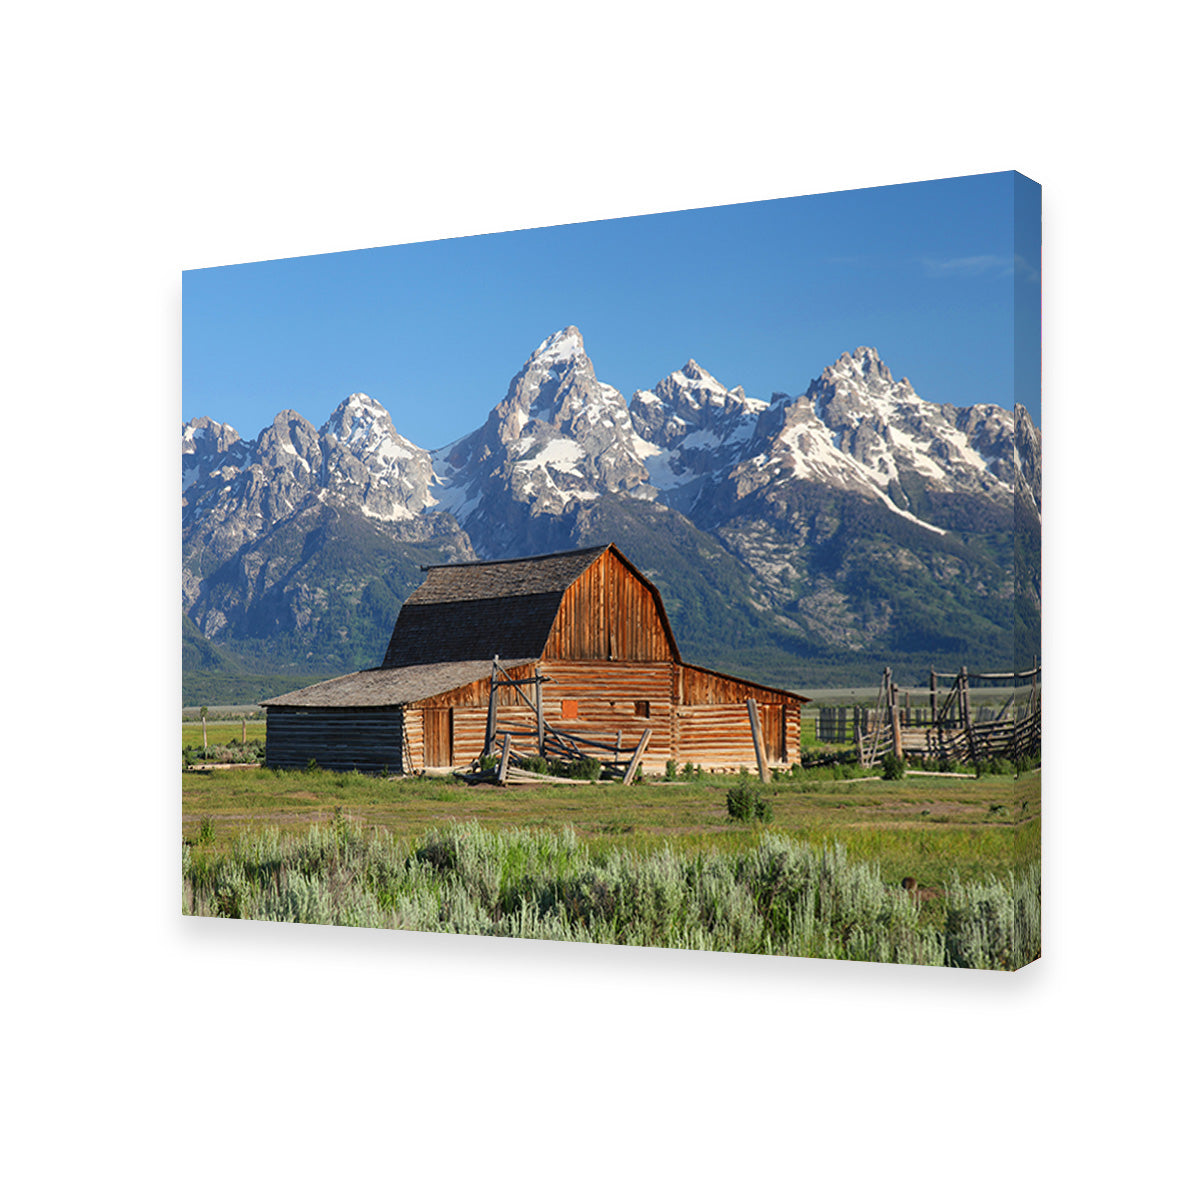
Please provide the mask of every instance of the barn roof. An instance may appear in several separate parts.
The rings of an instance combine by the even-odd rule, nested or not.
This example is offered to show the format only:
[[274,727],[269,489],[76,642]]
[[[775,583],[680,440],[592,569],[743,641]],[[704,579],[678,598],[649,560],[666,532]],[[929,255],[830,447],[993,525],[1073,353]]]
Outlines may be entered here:
[[[364,670],[321,682],[262,702],[267,706],[331,708],[358,707],[387,707],[418,702],[490,676],[492,659],[470,661],[412,665],[394,668],[381,667]],[[510,671],[534,660],[501,660],[501,666]]]
[[436,604],[469,600],[507,598],[548,593],[562,593],[594,562],[610,547],[606,544],[576,550],[530,557],[439,565],[424,567],[426,578],[405,604]]
[[609,547],[605,545],[562,553],[526,558],[426,567],[426,578],[404,604],[397,619],[382,665],[386,667],[457,661],[491,660],[492,655],[516,659],[536,658],[542,654],[565,592]]

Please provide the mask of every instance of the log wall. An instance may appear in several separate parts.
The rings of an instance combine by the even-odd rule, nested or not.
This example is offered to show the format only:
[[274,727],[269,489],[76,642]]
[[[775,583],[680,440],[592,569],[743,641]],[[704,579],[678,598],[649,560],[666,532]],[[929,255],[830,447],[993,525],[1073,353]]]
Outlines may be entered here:
[[[674,696],[678,666],[669,661],[574,662],[561,660],[544,662],[543,673],[549,680],[542,689],[546,720],[558,730],[610,743],[620,732],[623,756],[627,757],[648,727],[652,735],[641,760],[647,772],[662,772],[668,760],[674,758]],[[577,701],[577,717],[563,719],[562,702],[565,698]],[[638,713],[638,702],[642,704],[648,715]]]
[[266,767],[301,770],[314,760],[321,768],[333,770],[388,771],[401,772],[403,763],[402,735],[403,719],[400,708],[376,709],[326,709],[269,707],[267,711],[267,736]]
[[[745,703],[692,706],[680,706],[678,713],[678,750],[676,761],[682,765],[689,762],[708,769],[746,766],[750,770],[758,769],[749,715]],[[768,759],[772,753],[768,745]]]
[[[616,661],[586,662],[560,659],[543,661],[543,713],[546,724],[561,732],[611,744],[620,734],[622,754],[628,754],[648,728],[651,735],[642,760],[647,771],[661,773],[669,759],[681,764],[690,761],[708,768],[754,768],[757,763],[745,698],[757,696],[769,763],[785,764],[798,755],[800,743],[800,706],[780,704],[780,693],[668,661]],[[483,752],[490,681],[483,680],[410,707],[409,737],[415,771],[426,769],[425,749],[418,732],[425,722],[421,710],[452,708],[452,766],[464,769]],[[497,705],[497,729],[536,730],[536,716],[531,708],[517,701],[514,690],[506,689],[499,695],[509,702]],[[725,701],[678,705],[676,698],[686,688],[692,696],[730,697]],[[532,754],[535,742],[532,737],[515,741],[514,752]],[[525,693],[533,700],[532,668],[523,668],[513,676],[530,681]],[[574,715],[564,716],[564,701],[574,701]],[[582,748],[598,757],[607,757],[595,749]]]

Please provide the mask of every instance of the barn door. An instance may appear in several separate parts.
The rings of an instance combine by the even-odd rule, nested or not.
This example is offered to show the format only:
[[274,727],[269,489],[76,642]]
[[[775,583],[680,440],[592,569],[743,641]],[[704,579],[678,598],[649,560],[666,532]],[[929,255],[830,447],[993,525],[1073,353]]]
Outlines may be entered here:
[[453,729],[452,710],[448,708],[425,708],[424,713],[424,761],[426,767],[446,767],[453,765]]
[[769,704],[760,706],[764,746],[768,760],[774,762],[782,762],[786,760],[785,724],[782,705]]

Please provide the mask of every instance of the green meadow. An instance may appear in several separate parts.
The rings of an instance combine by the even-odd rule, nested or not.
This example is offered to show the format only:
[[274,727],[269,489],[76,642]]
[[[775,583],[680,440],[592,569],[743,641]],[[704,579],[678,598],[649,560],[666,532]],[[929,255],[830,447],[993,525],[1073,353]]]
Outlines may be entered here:
[[[818,768],[751,786],[767,804],[770,823],[731,820],[726,800],[738,777],[704,773],[683,782],[652,778],[628,787],[615,783],[469,785],[453,776],[391,778],[316,770],[276,772],[254,766],[183,772],[184,910],[189,913],[617,942],[1004,968],[1016,967],[1040,953],[1040,775],[908,775],[900,779],[834,778],[845,769]],[[775,911],[780,899],[762,879],[774,869],[790,880],[790,918]],[[530,864],[564,855],[566,865],[540,876]],[[669,920],[647,896],[675,895]],[[505,865],[514,855],[529,867],[517,877]],[[713,914],[742,913],[732,925]],[[631,895],[650,908],[640,917]]]

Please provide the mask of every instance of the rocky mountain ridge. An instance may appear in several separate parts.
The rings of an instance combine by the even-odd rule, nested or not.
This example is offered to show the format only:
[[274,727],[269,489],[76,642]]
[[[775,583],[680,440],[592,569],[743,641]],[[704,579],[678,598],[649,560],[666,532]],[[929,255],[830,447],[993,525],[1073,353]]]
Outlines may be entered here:
[[[757,399],[719,382],[694,359],[629,399],[599,379],[576,326],[567,326],[538,345],[479,428],[438,451],[424,450],[399,434],[383,404],[358,392],[346,398],[319,429],[291,410],[282,413],[251,443],[207,416],[188,422],[183,431],[183,608],[205,636],[232,646],[254,640],[265,662],[281,637],[306,661],[304,630],[335,609],[358,613],[367,584],[380,577],[380,545],[393,573],[373,600],[385,611],[414,582],[418,549],[426,562],[540,553],[610,536],[614,528],[653,551],[668,527],[676,541],[696,535],[696,564],[657,581],[679,616],[693,599],[697,622],[734,602],[704,580],[704,562],[727,556],[731,573],[722,585],[763,617],[757,643],[808,660],[827,655],[959,652],[993,659],[1006,654],[1004,606],[1014,595],[1011,537],[1018,492],[1040,519],[1040,434],[1022,407],[936,405],[921,398],[907,378],[896,379],[873,347],[859,347],[823,369],[804,392]],[[362,631],[344,623],[326,636],[321,662],[361,665],[348,645]],[[734,630],[723,663],[736,663]]]

